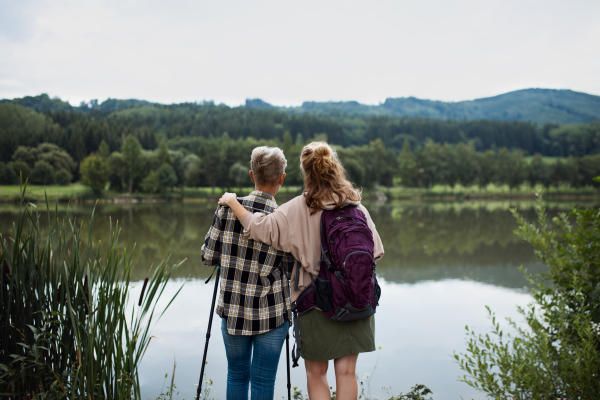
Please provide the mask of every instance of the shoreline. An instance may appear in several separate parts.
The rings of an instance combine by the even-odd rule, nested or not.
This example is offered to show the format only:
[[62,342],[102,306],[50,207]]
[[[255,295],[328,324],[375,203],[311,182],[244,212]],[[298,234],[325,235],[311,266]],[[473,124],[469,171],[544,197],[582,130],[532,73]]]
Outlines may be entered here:
[[[171,192],[159,194],[136,193],[130,194],[117,193],[108,191],[102,197],[96,198],[87,187],[79,184],[73,184],[66,186],[36,186],[28,185],[25,197],[32,201],[45,201],[46,194],[49,202],[69,203],[111,203],[115,204],[136,203],[173,203],[182,202],[187,203],[216,201],[226,190],[219,188],[186,188]],[[379,188],[372,190],[363,191],[363,199],[381,204],[391,201],[412,201],[427,202],[462,201],[466,202],[473,201],[526,200],[536,200],[532,188],[520,188],[511,192],[496,188],[486,191],[481,189],[459,188],[455,189],[441,188],[430,189],[393,187],[385,188]],[[567,201],[578,200],[589,201],[600,200],[600,191],[592,188],[570,189],[559,189],[544,190],[544,199],[554,201]],[[12,204],[19,203],[22,189],[18,186],[0,186],[0,204]],[[284,187],[276,197],[278,201],[286,201],[300,194],[300,187]],[[237,193],[249,193],[254,188],[246,188],[231,190]]]

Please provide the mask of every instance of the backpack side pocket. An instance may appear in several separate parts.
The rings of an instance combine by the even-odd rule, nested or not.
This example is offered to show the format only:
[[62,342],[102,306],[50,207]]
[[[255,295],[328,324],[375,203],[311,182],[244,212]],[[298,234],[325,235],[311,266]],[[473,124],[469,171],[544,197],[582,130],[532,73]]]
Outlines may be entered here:
[[314,282],[316,293],[316,306],[324,312],[327,312],[333,308],[333,298],[332,294],[331,281],[318,277]]

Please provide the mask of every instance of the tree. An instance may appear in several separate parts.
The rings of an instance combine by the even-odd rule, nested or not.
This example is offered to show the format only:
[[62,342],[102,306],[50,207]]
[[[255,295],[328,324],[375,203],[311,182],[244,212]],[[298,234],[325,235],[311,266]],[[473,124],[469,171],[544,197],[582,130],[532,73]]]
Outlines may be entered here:
[[167,148],[166,140],[163,139],[160,144],[158,150],[158,159],[159,165],[165,164],[166,163],[172,165],[172,159],[169,153],[168,146]]
[[456,150],[454,146],[449,143],[445,143],[441,148],[440,156],[441,154],[439,176],[440,182],[453,188],[456,184],[459,178],[458,174]]
[[552,168],[552,184],[558,189],[560,185],[560,183],[564,181],[566,173],[565,167],[559,158]]
[[48,162],[44,161],[37,161],[33,170],[31,173],[31,182],[34,184],[49,185],[54,183],[54,169]]
[[399,156],[399,176],[400,176],[402,185],[406,187],[412,187],[416,186],[417,181],[418,177],[418,168],[415,156],[412,152],[410,143],[408,138],[406,138]]
[[204,176],[200,162],[190,163],[186,169],[186,178],[185,185],[192,187],[198,187],[202,186],[205,181]]
[[221,149],[217,143],[213,141],[209,141],[199,149],[201,160],[201,165],[202,171],[208,182],[212,187],[213,195],[219,177],[221,164]]
[[231,167],[229,173],[230,180],[233,184],[239,188],[240,192],[243,190],[243,184],[249,181],[249,172],[248,168],[239,163],[234,163]]
[[576,158],[570,156],[564,164],[564,181],[569,184],[569,186],[577,188],[583,186],[589,182],[582,182],[580,175],[579,164]]
[[441,150],[441,146],[431,140],[428,140],[422,150],[418,154],[419,162],[422,166],[426,182],[427,188],[431,189],[435,184],[440,183],[440,176],[443,175],[443,168]]
[[122,191],[126,188],[125,177],[125,167],[126,169],[125,161],[122,154],[119,152],[113,152],[109,157],[107,161],[109,177],[110,189]]
[[477,152],[476,152],[474,143],[472,141],[468,143],[457,143],[455,156],[456,158],[454,163],[456,172],[455,173],[458,179],[458,181],[462,186],[467,187],[472,186],[480,175],[479,165]]
[[166,163],[163,163],[156,172],[158,177],[160,189],[163,190],[168,188],[171,189],[177,184],[177,176],[172,166]]
[[511,191],[523,183],[526,179],[528,170],[523,155],[520,151],[509,151],[505,148],[500,150],[497,157],[499,168],[498,176],[500,183],[508,185]]
[[141,185],[142,189],[146,192],[150,192],[151,194],[159,190],[160,186],[160,182],[158,174],[153,170],[149,172],[149,174],[142,180]]
[[109,172],[105,160],[99,155],[92,154],[84,159],[81,164],[80,167],[81,180],[83,184],[91,188],[95,195],[100,196],[105,188],[108,181],[108,176]]
[[289,131],[285,131],[283,137],[283,151],[285,156],[288,157],[290,156],[290,152],[292,147],[292,137]]
[[498,172],[498,168],[496,156],[495,152],[491,150],[487,150],[487,151],[477,154],[478,164],[479,170],[478,183],[480,187],[487,190],[487,186],[491,183],[497,180]]
[[529,165],[528,172],[528,177],[527,179],[532,187],[534,187],[538,184],[542,184],[543,186],[547,188],[551,185],[552,179],[552,167],[544,162],[542,156],[537,152]]
[[184,158],[184,154],[179,151],[174,151],[176,152],[171,152],[172,166],[175,172],[177,177],[177,181],[176,186],[184,186],[186,177],[185,172],[185,167],[183,162]]
[[100,155],[103,159],[107,160],[110,155],[110,149],[106,141],[103,139],[100,144],[98,148],[98,155]]
[[365,186],[365,178],[366,172],[364,166],[360,162],[353,158],[346,158],[343,163],[344,168],[348,175],[349,180],[356,186],[360,188],[361,187]]
[[363,160],[363,165],[365,168],[365,175],[366,185],[371,187],[377,184],[382,184],[391,187],[393,176],[397,175],[397,158],[394,152],[386,148],[381,138],[370,142],[368,146],[363,146],[354,150]]
[[[46,135],[59,136],[64,134],[56,123],[50,118],[31,109],[17,105],[2,103],[0,106],[0,161],[7,162],[14,160],[13,156],[18,146],[37,146],[37,144],[43,142]],[[33,163],[29,166],[33,167]]]
[[79,161],[83,160],[88,153],[87,147],[86,147],[84,138],[82,128],[77,125],[73,127],[69,143],[69,148],[70,154],[72,154],[75,160]]
[[144,159],[142,153],[142,148],[138,140],[130,134],[123,144],[121,151],[124,162],[124,176],[125,180],[128,184],[128,192],[132,194],[136,180],[140,179],[142,175],[144,164]]

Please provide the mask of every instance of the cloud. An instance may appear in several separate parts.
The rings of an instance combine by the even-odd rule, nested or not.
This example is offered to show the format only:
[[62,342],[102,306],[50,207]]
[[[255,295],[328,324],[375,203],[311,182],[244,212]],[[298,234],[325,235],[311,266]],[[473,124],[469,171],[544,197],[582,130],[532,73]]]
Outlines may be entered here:
[[[0,79],[21,82],[20,90],[24,94],[51,93],[76,103],[93,98],[139,98],[163,102],[191,101],[209,99],[234,105],[243,103],[244,99],[259,97],[274,104],[291,105],[307,100],[354,100],[375,104],[389,97],[412,96],[445,100],[461,100],[498,94],[508,90],[530,87],[557,87],[600,94],[600,82],[595,77],[600,69],[600,59],[593,50],[600,47],[600,2],[519,1],[515,0],[484,2],[461,0],[449,2],[443,0],[366,2],[353,0],[321,2],[310,0],[300,3],[265,0],[241,1],[233,0],[213,1],[99,0],[92,2],[57,0],[41,0],[8,7],[12,19],[27,22],[16,27],[16,22],[0,31]],[[0,98],[9,93],[0,85]]]
[[17,1],[5,0],[0,0],[0,38],[13,42],[27,42],[33,35],[35,27],[35,21],[31,17],[32,13],[32,9],[35,5],[36,1],[21,0]]

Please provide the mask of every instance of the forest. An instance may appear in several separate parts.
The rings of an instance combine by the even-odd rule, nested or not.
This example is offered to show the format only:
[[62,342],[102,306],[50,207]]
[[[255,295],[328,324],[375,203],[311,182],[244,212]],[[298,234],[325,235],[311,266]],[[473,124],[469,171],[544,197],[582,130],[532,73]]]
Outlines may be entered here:
[[[209,102],[164,105],[135,100],[110,99],[102,103],[95,101],[75,107],[46,95],[0,102],[0,184],[16,183],[21,172],[35,184],[62,184],[80,180],[100,192],[107,182],[112,190],[126,192],[158,192],[182,186],[236,187],[248,184],[247,171],[251,150],[258,145],[280,146],[288,157],[287,184],[301,185],[298,157],[304,144],[312,140],[325,140],[336,147],[350,177],[359,187],[370,188],[376,185],[432,188],[436,184],[486,187],[490,183],[507,185],[512,189],[525,182],[547,186],[565,184],[575,188],[593,184],[591,179],[600,174],[600,122],[574,125],[538,124],[520,121],[431,119],[422,117],[360,116],[341,114],[319,115],[307,113],[287,113],[271,107],[230,107]],[[562,157],[561,161],[549,163],[545,157]]]

